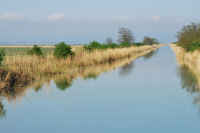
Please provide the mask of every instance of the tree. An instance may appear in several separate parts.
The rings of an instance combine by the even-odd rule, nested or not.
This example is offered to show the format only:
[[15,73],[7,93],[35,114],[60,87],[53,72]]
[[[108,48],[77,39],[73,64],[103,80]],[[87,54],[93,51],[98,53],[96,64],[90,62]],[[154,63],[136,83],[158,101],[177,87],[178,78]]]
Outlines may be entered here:
[[119,42],[121,44],[129,44],[134,43],[135,38],[134,37],[131,31],[132,30],[130,30],[127,28],[120,28],[118,33],[119,35],[118,43]]
[[68,45],[63,42],[62,42],[58,44],[57,44],[55,49],[54,50],[54,56],[57,58],[67,58],[69,56],[73,56],[74,55],[74,51],[73,53],[71,46]]
[[159,44],[159,43],[157,39],[145,36],[143,42],[144,45],[148,45]]
[[113,42],[112,37],[111,39],[110,37],[106,39],[106,44],[113,44]]
[[177,33],[178,45],[179,45],[187,49],[190,49],[191,45],[192,47],[196,44],[200,43],[200,24],[194,23],[190,23],[192,24],[186,25]]

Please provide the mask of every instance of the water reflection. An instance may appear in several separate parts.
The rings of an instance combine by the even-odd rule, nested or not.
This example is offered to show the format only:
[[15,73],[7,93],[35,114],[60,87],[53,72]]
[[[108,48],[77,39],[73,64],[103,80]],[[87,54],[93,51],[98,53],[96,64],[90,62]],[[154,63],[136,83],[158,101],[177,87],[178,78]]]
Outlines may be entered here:
[[5,117],[6,113],[6,111],[3,104],[2,103],[1,101],[0,104],[0,118],[1,118]]
[[197,60],[194,58],[187,58],[188,55],[189,54],[181,49],[174,47],[172,47],[173,50],[176,56],[176,60],[178,64],[177,70],[177,74],[180,78],[182,88],[186,90],[186,91],[192,95],[193,99],[193,104],[197,105],[199,108],[199,112],[200,110],[200,70],[198,65],[195,64],[197,64]]
[[[44,88],[47,88],[51,86],[53,80],[57,88],[58,89],[62,91],[66,91],[67,89],[73,85],[73,80],[77,79],[78,78],[82,78],[86,80],[89,79],[97,79],[97,77],[103,73],[111,71],[116,69],[117,68],[122,67],[120,73],[121,75],[125,75],[131,72],[134,66],[134,61],[139,55],[134,55],[133,57],[129,57],[118,60],[111,63],[107,63],[94,66],[85,67],[81,67],[76,69],[73,69],[73,72],[65,73],[57,75],[48,75],[39,77],[35,82],[31,82],[31,84],[30,85],[26,87],[22,87],[18,86],[17,88],[1,89],[0,92],[0,96],[4,97],[5,98],[9,101],[15,100],[13,101],[16,101],[18,97],[19,98],[24,96],[28,90],[32,89],[37,93],[41,91],[44,87],[42,86],[46,85],[48,86]],[[142,55],[142,54],[140,55],[141,57]]]
[[64,91],[68,88],[72,86],[72,81],[65,78],[63,79],[56,79],[55,82],[56,86],[59,90]]
[[131,63],[125,64],[125,65],[121,67],[119,74],[122,76],[126,76],[130,74],[132,73],[130,72],[132,72],[135,65],[134,62],[129,62]]
[[146,60],[150,59],[158,53],[159,49],[157,49],[157,50],[149,52],[149,53],[143,56],[144,59]]
[[183,89],[184,87],[187,91],[188,92],[193,93],[200,92],[200,86],[198,86],[198,79],[196,74],[195,76],[195,72],[194,74],[187,65],[183,65],[179,66],[178,70],[178,74],[181,80],[181,84]]
[[44,84],[39,84],[34,87],[35,92],[38,92],[42,89],[43,85]]

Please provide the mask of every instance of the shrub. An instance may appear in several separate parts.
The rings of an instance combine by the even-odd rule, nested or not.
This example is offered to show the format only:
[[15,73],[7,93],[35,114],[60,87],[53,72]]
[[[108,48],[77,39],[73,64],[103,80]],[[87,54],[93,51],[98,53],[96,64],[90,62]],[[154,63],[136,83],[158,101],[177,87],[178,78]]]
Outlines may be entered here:
[[0,49],[0,64],[1,66],[4,59],[5,55],[5,50],[4,49]]
[[120,47],[130,47],[132,45],[130,43],[124,42],[122,43],[120,43]]
[[27,53],[30,55],[42,56],[43,54],[42,50],[41,49],[41,48],[36,45],[34,45],[32,49],[30,49]]
[[200,24],[193,23],[188,25],[187,25],[182,28],[180,32],[178,32],[177,36],[178,42],[177,42],[179,46],[181,46],[187,50],[193,50],[199,47],[200,39]]
[[74,55],[74,51],[73,53],[71,46],[68,45],[63,42],[57,44],[55,49],[54,50],[54,56],[57,58],[67,58],[69,56],[73,56]]
[[113,44],[109,44],[108,47],[111,48],[118,48],[120,46],[115,43],[111,43]]
[[140,42],[137,42],[133,44],[136,46],[143,46],[144,44]]
[[185,50],[189,52],[192,52],[198,49],[200,49],[200,42],[194,42],[190,44],[189,47],[185,47]]
[[84,50],[85,49],[90,51],[94,49],[104,49],[102,48],[106,46],[102,46],[102,44],[96,41],[92,41],[89,45],[84,46]]

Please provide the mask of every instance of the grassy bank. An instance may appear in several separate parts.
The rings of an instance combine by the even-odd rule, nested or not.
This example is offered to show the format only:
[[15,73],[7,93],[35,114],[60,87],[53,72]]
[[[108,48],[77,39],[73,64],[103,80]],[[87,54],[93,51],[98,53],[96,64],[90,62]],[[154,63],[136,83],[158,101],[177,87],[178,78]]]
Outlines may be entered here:
[[103,64],[108,62],[112,62],[116,60],[132,56],[137,56],[140,52],[140,54],[147,51],[155,50],[159,46],[143,46],[139,47],[131,46],[132,47],[124,48],[109,49],[101,50],[94,50],[90,52],[86,50],[82,47],[79,47],[72,50],[75,52],[75,56],[73,58],[59,59],[55,58],[51,52],[50,52],[44,57],[33,56],[27,55],[19,55],[11,56],[13,55],[7,56],[6,56],[4,61],[3,64],[3,68],[9,70],[23,74],[27,74],[32,76],[35,77],[42,75],[47,75],[73,72],[74,69],[77,68],[89,66],[94,65]]
[[179,46],[173,45],[171,45],[171,47],[174,52],[176,56],[176,59],[179,65],[181,74],[181,78],[183,83],[182,84],[183,88],[185,88],[189,90],[187,91],[192,91],[199,92],[200,90],[200,51],[198,50],[197,50],[193,52],[188,52],[183,48]]
[[200,99],[200,63],[200,51],[196,50],[193,52],[188,52],[183,48],[179,46],[173,45],[171,45],[171,47],[173,50],[176,56],[176,60],[179,66],[177,70],[178,70],[178,73],[177,73],[180,78],[181,83],[182,87],[183,88],[190,94],[193,96],[193,103],[198,105],[199,107]]
[[[146,55],[157,49],[160,46],[154,47],[144,46],[146,47],[141,47],[140,49],[133,47],[129,50],[129,54],[124,54],[123,57],[110,62],[108,61],[103,63],[90,65],[84,66],[86,65],[78,66],[75,63],[72,67],[72,64],[65,64],[63,65],[67,68],[65,69],[61,68],[63,69],[57,74],[41,75],[41,72],[38,76],[38,74],[29,73],[32,74],[35,78],[35,80],[31,81],[28,85],[23,87],[20,85],[17,86],[12,89],[9,90],[5,89],[0,89],[0,95],[5,97],[11,100],[14,100],[23,96],[24,96],[29,89],[24,89],[27,88],[33,88],[36,92],[42,89],[42,85],[49,86],[52,80],[53,80],[57,87],[59,89],[63,91],[70,87],[73,83],[73,79],[74,80],[78,78],[89,79],[94,79],[98,77],[101,74],[105,72],[113,70],[119,67],[122,67],[122,72],[124,67],[132,62],[139,57]],[[84,54],[96,55],[97,53],[99,54],[97,55],[102,54],[107,51],[101,51],[97,50],[99,51],[95,51],[87,53],[89,51],[85,51],[86,53]],[[114,55],[118,53],[115,52],[123,52],[120,50],[128,50],[126,49],[114,49],[118,51],[112,51],[113,56]],[[94,59],[94,57],[90,56],[86,58],[89,59]],[[59,60],[50,60],[54,63],[58,61]],[[80,55],[79,56],[80,60],[87,57],[80,57]],[[80,48],[79,54],[83,52]],[[21,81],[25,78],[20,79],[19,77],[19,81]],[[67,58],[65,61],[67,62],[68,60]],[[40,62],[40,59],[36,61]],[[107,49],[110,50],[106,52],[108,52],[112,49]],[[134,52],[135,53],[130,53],[130,52]],[[37,58],[39,57],[35,57],[33,58]],[[27,80],[29,77],[28,75]],[[4,79],[6,78],[1,78]]]

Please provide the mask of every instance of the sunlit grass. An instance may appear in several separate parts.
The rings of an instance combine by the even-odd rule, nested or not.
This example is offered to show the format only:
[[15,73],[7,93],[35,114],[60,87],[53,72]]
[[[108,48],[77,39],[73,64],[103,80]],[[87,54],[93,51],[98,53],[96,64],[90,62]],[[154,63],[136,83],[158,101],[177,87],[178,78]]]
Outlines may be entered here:
[[52,52],[48,51],[44,57],[33,56],[25,54],[15,54],[15,56],[11,55],[6,56],[4,61],[3,63],[5,68],[12,71],[33,76],[44,75],[51,75],[63,73],[73,73],[74,69],[76,69],[80,67],[92,66],[93,65],[103,64],[109,62],[113,62],[116,60],[127,57],[133,56],[146,51],[148,50],[152,50],[158,47],[159,46],[145,46],[137,47],[131,46],[133,47],[123,48],[110,49],[102,50],[95,50],[91,52],[90,52],[86,50],[82,47],[73,47],[73,51],[75,52],[75,55],[72,59],[71,57],[64,59],[58,59],[54,57]]

